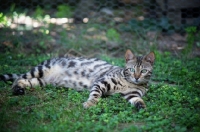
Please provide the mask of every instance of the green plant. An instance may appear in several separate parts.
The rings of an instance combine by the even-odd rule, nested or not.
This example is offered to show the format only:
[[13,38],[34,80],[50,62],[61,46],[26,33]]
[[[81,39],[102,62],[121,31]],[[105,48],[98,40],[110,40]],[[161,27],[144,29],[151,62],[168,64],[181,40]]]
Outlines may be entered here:
[[197,28],[193,26],[189,27],[188,26],[185,30],[188,36],[187,37],[187,44],[183,51],[183,54],[187,55],[188,54],[191,52],[195,41],[195,33],[197,32]]
[[38,5],[33,15],[33,17],[34,17],[39,20],[43,20],[43,19],[45,15],[45,11],[39,6]]
[[[13,96],[10,89],[12,82],[6,83],[0,81],[0,125],[1,131],[82,131],[103,131],[107,132],[112,131],[120,131],[125,132],[134,131],[138,132],[147,131],[151,132],[158,131],[199,131],[200,127],[199,123],[200,111],[200,89],[200,66],[199,68],[200,59],[196,57],[188,59],[184,58],[176,58],[169,52],[158,52],[155,47],[151,50],[155,50],[156,60],[152,80],[149,86],[149,90],[144,99],[147,106],[146,110],[138,111],[119,95],[119,94],[102,99],[96,106],[86,110],[82,108],[82,103],[88,98],[89,91],[79,92],[72,89],[59,88],[49,85],[42,88],[37,86],[35,89],[28,89],[25,96]],[[12,40],[15,36],[17,41],[10,41],[14,44],[28,44],[28,48],[23,50],[21,45],[16,48],[12,48],[0,53],[0,74],[9,73],[24,73],[41,62],[56,56],[52,49],[60,55],[64,54],[70,49],[74,49],[76,53],[83,53],[86,55],[96,53],[107,53],[103,55],[94,54],[112,64],[123,67],[125,63],[122,52],[129,47],[138,53],[148,52],[148,42],[143,39],[141,34],[145,34],[149,30],[158,30],[170,28],[174,29],[167,19],[162,18],[159,28],[156,20],[130,21],[128,30],[131,31],[129,40],[131,40],[131,43],[128,42],[120,46],[116,57],[120,56],[122,58],[112,58],[107,54],[113,54],[113,52],[107,52],[103,47],[105,43],[103,39],[96,39],[96,36],[101,36],[108,25],[104,24],[76,25],[68,25],[67,29],[52,23],[49,27],[42,27],[31,32],[26,31],[23,35],[10,35],[7,38],[7,34],[15,32],[15,30],[9,32],[3,29],[1,33],[1,41]],[[109,28],[106,32],[106,37],[111,41],[123,41],[120,37],[120,33],[114,28]],[[71,17],[72,13],[71,7],[67,5],[58,7],[57,17]],[[2,21],[6,20],[3,17],[18,17],[26,12],[21,13],[15,10],[15,5],[11,6],[12,16],[5,14],[1,14]],[[45,21],[45,9],[37,7],[35,14],[35,18],[41,18],[42,22]],[[188,31],[191,35],[191,38],[187,38],[189,43],[193,43],[192,34],[196,34],[193,28]],[[31,49],[35,54],[28,54]],[[195,42],[198,38],[198,34],[195,39]],[[53,46],[48,44],[53,42]],[[142,48],[138,52],[139,46]],[[42,54],[45,52],[52,54]],[[60,49],[64,50],[61,53]]]
[[120,41],[120,34],[117,32],[118,31],[113,28],[111,28],[107,30],[106,35],[110,41],[116,41],[116,42]]
[[72,10],[70,6],[66,5],[62,4],[64,5],[60,5],[57,7],[58,11],[56,13],[56,17],[63,18],[67,18],[65,17],[69,18],[72,17]]
[[6,16],[2,13],[0,13],[0,25],[6,26],[5,27],[9,25],[9,21],[8,21]]
[[[137,131],[135,132],[146,131],[178,131],[182,132],[191,131],[198,131],[200,127],[199,123],[200,109],[200,100],[199,96],[200,92],[199,88],[200,86],[200,70],[199,66],[200,60],[199,58],[185,59],[179,59],[174,57],[168,52],[161,54],[160,52],[156,52],[157,59],[155,65],[152,80],[157,82],[151,82],[149,88],[147,95],[144,98],[148,109],[137,112],[137,110],[118,94],[100,100],[100,102],[96,106],[86,110],[82,108],[82,104],[87,98],[89,94],[89,91],[79,92],[72,89],[58,88],[51,85],[46,86],[43,88],[38,87],[33,90],[26,90],[26,96],[12,96],[10,90],[11,84],[9,83],[0,82],[0,104],[1,108],[0,113],[1,118],[0,125],[2,131],[82,131],[103,131],[107,132],[112,131],[121,132]],[[38,64],[43,61],[51,57],[47,55],[34,55],[14,54],[11,52],[8,52],[0,54],[0,73],[24,73],[33,66]],[[113,58],[103,55],[101,58],[115,65],[124,66],[124,58]]]

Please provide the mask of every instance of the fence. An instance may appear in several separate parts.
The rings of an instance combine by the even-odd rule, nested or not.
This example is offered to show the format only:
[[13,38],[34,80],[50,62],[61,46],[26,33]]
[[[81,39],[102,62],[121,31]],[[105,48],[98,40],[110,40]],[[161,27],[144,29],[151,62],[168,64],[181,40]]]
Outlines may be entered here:
[[[94,43],[95,45],[100,44],[100,48],[104,48],[112,50],[117,49],[122,45],[126,48],[138,43],[143,46],[145,46],[147,42],[151,47],[154,43],[154,39],[158,37],[158,32],[167,33],[184,33],[186,26],[195,26],[199,28],[200,24],[200,0],[190,0],[192,1],[184,0],[54,0],[50,1],[46,0],[9,0],[11,1],[1,0],[0,11],[0,27],[2,30],[1,35],[5,34],[4,37],[0,37],[0,41],[4,46],[11,47],[25,43],[30,46],[33,42],[39,44],[38,52],[49,49],[52,45],[68,43],[69,44],[64,46],[69,49],[72,47],[74,49],[83,50],[85,46],[81,47],[75,43]],[[44,35],[51,36],[51,39],[45,39],[45,41],[41,41]],[[139,51],[142,51],[143,47],[135,45]],[[162,43],[157,42],[163,48],[165,44],[162,39]],[[185,40],[185,37],[178,36],[179,40]],[[176,43],[175,48],[181,48],[180,44]],[[141,39],[146,40],[148,38],[149,42],[141,41],[137,41]],[[46,42],[53,44],[50,46],[45,45]],[[173,44],[167,46],[173,49]],[[89,41],[82,42],[83,39],[87,39]],[[13,41],[13,36],[16,36]],[[35,32],[41,33],[39,35]],[[177,38],[177,36],[173,36],[172,37]],[[135,36],[133,39],[130,37]]]

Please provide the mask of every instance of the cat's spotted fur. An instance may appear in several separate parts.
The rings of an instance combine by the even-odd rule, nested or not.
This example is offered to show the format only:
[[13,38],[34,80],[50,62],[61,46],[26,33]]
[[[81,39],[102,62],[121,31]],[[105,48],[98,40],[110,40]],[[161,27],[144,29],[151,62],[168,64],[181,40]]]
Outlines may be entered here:
[[152,74],[153,66],[154,61],[155,57],[154,53],[152,52],[147,55],[143,57],[138,57],[134,55],[130,50],[127,50],[125,55],[126,63],[125,67],[121,68],[117,66],[114,66],[104,61],[94,58],[90,59],[73,57],[57,58],[45,61],[39,65],[35,67],[30,71],[25,74],[20,75],[12,74],[1,75],[0,78],[5,81],[15,79],[15,80],[12,86],[13,94],[17,95],[21,95],[25,94],[25,87],[45,86],[47,84],[51,84],[55,86],[60,86],[68,88],[73,88],[78,91],[82,91],[86,89],[90,91],[89,99],[82,105],[86,108],[95,105],[98,101],[103,95],[111,95],[116,93],[120,93],[124,98],[132,104],[136,106],[137,109],[144,108],[146,107],[144,102],[141,97],[148,91],[147,84]]

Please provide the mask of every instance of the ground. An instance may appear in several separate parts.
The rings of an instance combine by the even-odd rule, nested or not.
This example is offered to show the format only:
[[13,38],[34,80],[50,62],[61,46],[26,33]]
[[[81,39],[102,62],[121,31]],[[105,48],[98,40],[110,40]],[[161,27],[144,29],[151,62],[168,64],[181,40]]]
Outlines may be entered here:
[[44,88],[38,87],[26,90],[26,95],[22,96],[13,96],[11,92],[11,83],[0,82],[0,117],[1,115],[0,125],[1,131],[90,131],[121,131],[125,132],[134,131],[183,131],[200,131],[200,88],[200,73],[199,44],[200,40],[199,35],[199,31],[193,31],[193,27],[189,27],[187,32],[183,33],[168,33],[160,31],[147,31],[142,29],[131,31],[129,25],[121,23],[115,24],[96,23],[80,24],[67,23],[62,25],[50,24],[40,27],[28,29],[24,24],[18,25],[19,29],[1,28],[0,36],[0,74],[11,73],[23,73],[45,60],[53,57],[60,56],[69,55],[89,57],[96,57],[105,60],[114,65],[124,67],[124,54],[127,49],[131,49],[136,55],[144,55],[151,51],[155,52],[156,58],[152,80],[149,84],[149,90],[144,99],[148,109],[138,111],[118,95],[111,96],[101,99],[98,105],[87,110],[82,107],[82,103],[88,98],[89,91],[78,92],[71,89],[59,88],[52,86],[47,86]]
[[[154,66],[154,73],[152,80],[149,84],[149,90],[147,94],[144,98],[148,109],[138,111],[118,95],[111,96],[101,99],[98,105],[86,110],[82,107],[82,103],[86,100],[89,94],[89,91],[78,92],[71,89],[59,88],[52,86],[47,86],[44,88],[37,87],[26,91],[26,95],[22,96],[13,96],[11,92],[11,83],[0,82],[0,114],[1,118],[0,123],[1,131],[81,131],[123,131],[125,132],[132,131],[200,131],[199,117],[200,109],[200,100],[199,96],[200,92],[199,85],[200,87],[200,69],[199,67],[200,59],[195,57],[189,59],[174,57],[169,51],[162,54],[158,51],[155,51],[156,55],[156,62]],[[15,54],[8,50],[6,53],[1,53],[0,60],[0,73],[24,73],[33,66],[51,57],[50,55],[34,55],[36,54],[29,55],[21,53]],[[122,66],[125,64],[123,57],[113,58],[106,55],[99,55],[101,59],[105,60],[115,65]]]

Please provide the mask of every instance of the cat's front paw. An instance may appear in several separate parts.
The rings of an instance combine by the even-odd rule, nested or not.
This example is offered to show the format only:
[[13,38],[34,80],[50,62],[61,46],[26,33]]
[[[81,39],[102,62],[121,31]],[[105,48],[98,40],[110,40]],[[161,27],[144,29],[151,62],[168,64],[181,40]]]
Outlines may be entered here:
[[83,103],[83,107],[87,109],[88,108],[95,105],[95,103],[91,101],[87,101]]

